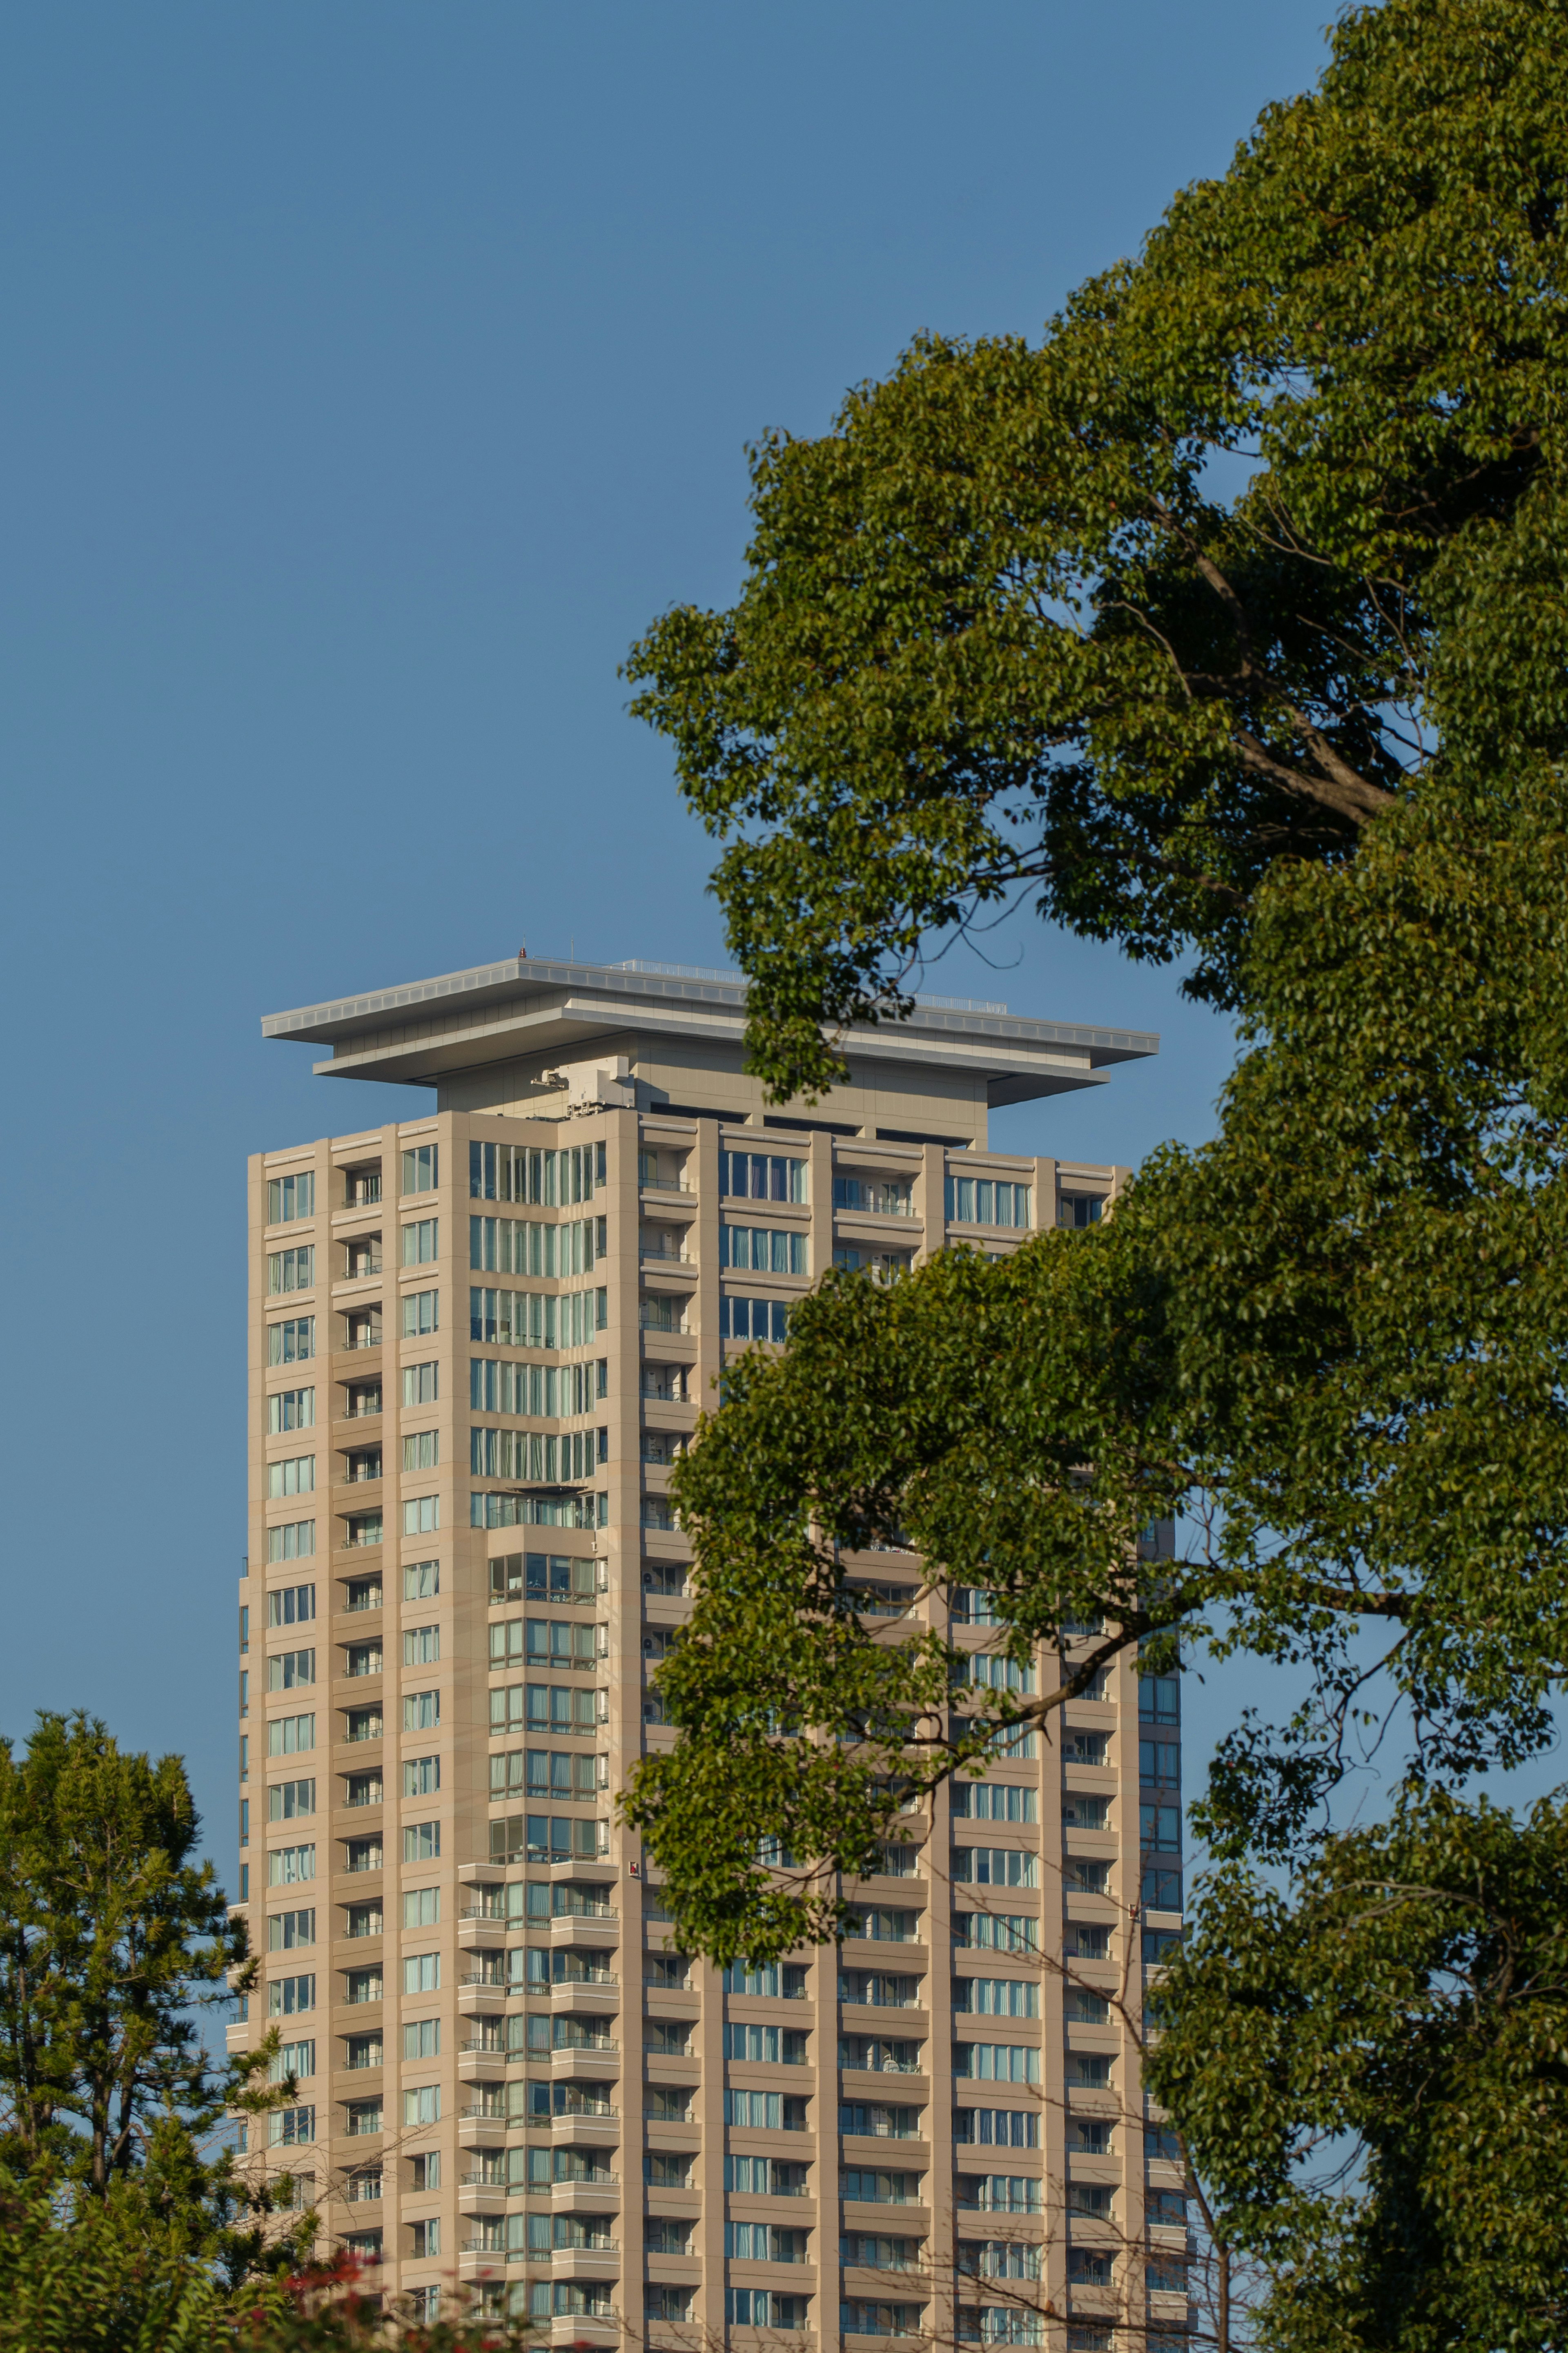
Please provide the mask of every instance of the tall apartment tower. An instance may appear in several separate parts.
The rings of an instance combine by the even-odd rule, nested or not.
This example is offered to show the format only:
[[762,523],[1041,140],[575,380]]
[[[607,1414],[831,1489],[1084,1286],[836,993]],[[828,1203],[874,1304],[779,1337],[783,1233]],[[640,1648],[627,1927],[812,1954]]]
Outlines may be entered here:
[[[235,2047],[279,2024],[299,2103],[264,2121],[268,2163],[310,2178],[327,2236],[380,2262],[386,2292],[434,2298],[456,2277],[533,2314],[547,2341],[678,2346],[910,2337],[1110,2347],[1136,2250],[1182,2249],[1177,2173],[1144,2114],[1118,1998],[1180,1922],[1176,1690],[1117,1670],[886,1850],[887,1874],[849,1887],[861,1933],[775,1969],[722,1974],[675,1952],[657,1880],[614,1804],[633,1761],[671,1741],[650,1678],[689,1613],[687,1545],[668,1506],[668,1468],[733,1352],[784,1342],[789,1305],[834,1263],[884,1280],[952,1242],[1005,1256],[1039,1228],[1098,1219],[1124,1172],[990,1150],[988,1108],[1095,1084],[1156,1039],[928,998],[906,1025],[850,1037],[850,1082],[801,1117],[770,1109],[742,1069],[743,987],[732,977],[637,963],[609,968],[520,959],[268,1018],[266,1035],[326,1046],[325,1073],[433,1088],[427,1114],[256,1155],[250,1165],[250,1546],[241,1601],[241,1894],[263,1972]],[[942,1625],[914,1556],[889,1551],[850,1564],[871,1613]],[[980,1683],[1002,1678],[983,1593],[951,1620]],[[1180,2272],[1151,2266],[1138,2327],[1181,2324]]]

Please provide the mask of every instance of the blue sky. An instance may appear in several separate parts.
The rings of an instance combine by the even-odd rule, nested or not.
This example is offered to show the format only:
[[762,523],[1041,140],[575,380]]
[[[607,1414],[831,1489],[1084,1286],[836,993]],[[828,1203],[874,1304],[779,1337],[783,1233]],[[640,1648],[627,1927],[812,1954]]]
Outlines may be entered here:
[[[1223,167],[1260,106],[1312,80],[1322,61],[1323,0],[921,0],[548,10],[524,0],[56,4],[0,23],[0,307],[6,322],[0,642],[12,1148],[4,1155],[14,1262],[5,1403],[13,1466],[0,1727],[16,1735],[39,1705],[90,1707],[133,1744],[185,1750],[225,1866],[231,1852],[235,1577],[243,1544],[243,1176],[247,1152],[384,1116],[409,1096],[310,1080],[308,1052],[259,1040],[260,1013],[514,951],[723,962],[705,839],[677,806],[665,747],[628,718],[616,667],[630,639],[668,602],[729,598],[746,540],[744,444],[766,426],[821,431],[848,384],[886,371],[915,331],[1033,332],[1079,279],[1131,250],[1177,185]],[[957,954],[931,985],[1044,1014],[1162,1029],[1166,1050],[1093,1097],[1010,1113],[996,1137],[1017,1148],[1133,1162],[1164,1135],[1203,1136],[1231,1049],[1224,1026],[1178,1002],[1173,979],[1017,921],[995,941],[1004,976]]]

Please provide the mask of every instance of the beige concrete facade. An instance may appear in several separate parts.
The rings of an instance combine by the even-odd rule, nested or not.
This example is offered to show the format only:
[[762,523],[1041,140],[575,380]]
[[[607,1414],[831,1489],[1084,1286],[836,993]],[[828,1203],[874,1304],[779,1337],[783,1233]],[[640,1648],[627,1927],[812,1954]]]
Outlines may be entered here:
[[[300,2078],[299,2108],[272,2124],[268,2162],[310,2176],[327,2233],[379,2256],[389,2293],[482,2279],[563,2342],[760,2343],[779,2336],[1104,2343],[1125,2248],[1146,2243],[1145,2194],[1176,2174],[1147,2158],[1132,2044],[1091,1995],[1141,1982],[1142,1939],[1179,1923],[1178,1862],[1150,1875],[1180,1757],[1173,1705],[1123,1669],[986,1777],[987,1818],[957,1820],[945,1792],[882,1877],[849,1889],[877,1930],[748,1988],[671,1954],[655,1885],[613,1802],[633,1760],[669,1740],[648,1677],[688,1615],[686,1540],[668,1521],[668,1461],[732,1355],[847,1251],[879,1275],[956,1240],[1003,1255],[1042,1226],[1099,1215],[1124,1172],[987,1150],[988,1104],[1073,1083],[1154,1041],[1020,1023],[931,1037],[904,1060],[851,1040],[853,1085],[795,1122],[764,1108],[732,1035],[686,1035],[714,1018],[700,995],[626,1008],[616,979],[582,966],[519,992],[517,968],[489,967],[455,1011],[415,989],[277,1018],[273,1034],[331,1039],[334,1074],[412,1077],[437,1089],[434,1114],[257,1156],[250,1165],[250,1537],[241,1662],[245,1894],[265,1984],[230,2038],[240,2048],[278,2022]],[[942,1624],[913,1556],[885,1552],[851,1564],[879,1612]],[[987,1651],[981,1601],[952,1639]]]

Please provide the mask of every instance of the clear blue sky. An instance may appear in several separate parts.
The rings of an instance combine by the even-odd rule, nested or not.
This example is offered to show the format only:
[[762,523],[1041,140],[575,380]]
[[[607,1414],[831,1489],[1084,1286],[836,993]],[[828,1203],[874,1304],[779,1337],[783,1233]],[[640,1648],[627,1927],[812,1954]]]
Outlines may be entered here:
[[[243,1164],[247,1151],[363,1123],[426,1097],[311,1081],[306,1051],[260,1042],[260,1013],[513,952],[723,961],[703,837],[677,807],[665,747],[626,718],[617,660],[666,603],[730,597],[746,536],[744,443],[765,426],[822,430],[847,384],[885,371],[915,330],[1033,332],[1079,279],[1131,250],[1177,185],[1223,166],[1260,107],[1316,77],[1325,1],[889,0],[547,9],[531,0],[226,0],[226,5],[52,1],[0,23],[0,312],[5,322],[0,727],[5,806],[11,1341],[5,1354],[12,1479],[0,1728],[18,1734],[40,1704],[95,1709],[131,1743],[185,1750],[225,1867],[231,1847],[235,1576],[244,1545]],[[1013,1112],[998,1137],[1017,1147],[1133,1161],[1162,1136],[1205,1134],[1230,1040],[1157,975],[1018,923],[996,943],[1005,977],[954,956],[931,985],[1048,1015],[1161,1028],[1166,1052],[1090,1099]]]

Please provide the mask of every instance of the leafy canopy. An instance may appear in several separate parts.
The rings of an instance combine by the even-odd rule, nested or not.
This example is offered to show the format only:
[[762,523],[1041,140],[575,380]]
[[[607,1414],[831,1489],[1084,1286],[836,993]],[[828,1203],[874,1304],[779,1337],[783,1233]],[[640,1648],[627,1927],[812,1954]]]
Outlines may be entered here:
[[[1457,1795],[1475,1769],[1540,1751],[1568,1669],[1568,516],[1564,483],[1564,177],[1568,165],[1566,0],[1393,0],[1343,17],[1320,87],[1267,112],[1223,179],[1184,190],[1139,256],[1081,289],[1039,343],[921,341],[816,442],[770,436],[754,455],[751,567],[732,611],[668,613],[632,653],[638,709],[672,738],[685,795],[726,845],[714,882],[752,991],[751,1063],[782,1101],[845,1075],[844,1028],[898,1018],[926,944],[1025,891],[1047,917],[1155,961],[1186,960],[1189,989],[1240,1014],[1245,1048],[1207,1147],[1154,1153],[1104,1227],[1040,1235],[1003,1264],[949,1251],[887,1291],[829,1275],[795,1314],[788,1354],[746,1357],[673,1482],[697,1551],[694,1618],[659,1680],[678,1746],[641,1766],[629,1796],[689,1949],[761,1958],[843,1926],[836,1873],[863,1873],[907,1794],[979,1764],[1009,1723],[1053,1716],[1100,1659],[1136,1643],[1146,1672],[1234,1652],[1305,1670],[1309,1698],[1281,1727],[1251,1717],[1216,1756],[1198,1819],[1216,1862],[1190,1951],[1161,1993],[1155,2084],[1215,2186],[1216,2230],[1277,2265],[1271,2343],[1559,2345],[1560,2200],[1522,2232],[1517,2280],[1496,2276],[1530,2158],[1558,2130],[1560,1967],[1542,1890],[1560,1865],[1561,1810],[1520,1826]],[[899,1537],[936,1589],[989,1588],[1003,1651],[1057,1648],[1064,1679],[1040,1694],[953,1693],[949,1642],[858,1614],[844,1555]],[[1365,1739],[1382,1732],[1396,1803],[1387,1832],[1335,1837],[1324,1807]],[[1301,2150],[1348,2133],[1367,2155],[1341,2200],[1295,2182]],[[1139,1531],[1166,1514],[1184,1530],[1175,1560],[1140,1561]],[[1519,2161],[1492,2162],[1511,2098]]]
[[713,882],[751,988],[752,1063],[782,1098],[842,1076],[841,1026],[896,1015],[926,939],[1026,889],[1051,919],[1159,962],[1192,953],[1191,989],[1220,1004],[1244,1005],[1260,886],[1280,866],[1343,869],[1368,827],[1430,783],[1456,734],[1486,742],[1501,709],[1510,738],[1560,746],[1563,621],[1558,583],[1565,344],[1561,269],[1565,14],[1562,0],[1402,0],[1342,19],[1320,88],[1267,111],[1225,177],[1184,190],[1140,255],[1084,285],[1040,340],[921,338],[886,382],[859,386],[824,438],[767,435],[752,453],[753,536],[742,595],[727,613],[676,607],[632,651],[633,707],[672,739],[683,793],[726,849]]

